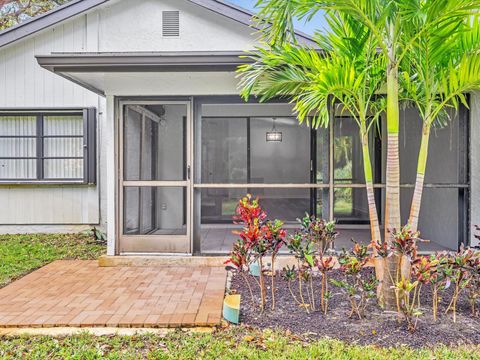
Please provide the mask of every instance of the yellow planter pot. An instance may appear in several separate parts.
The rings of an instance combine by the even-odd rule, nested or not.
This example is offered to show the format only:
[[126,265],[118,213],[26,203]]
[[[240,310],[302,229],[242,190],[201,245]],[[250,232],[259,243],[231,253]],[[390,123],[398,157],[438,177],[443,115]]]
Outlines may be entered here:
[[232,295],[226,295],[223,306],[223,318],[228,321],[232,323],[237,324],[239,323],[241,294],[234,294]]

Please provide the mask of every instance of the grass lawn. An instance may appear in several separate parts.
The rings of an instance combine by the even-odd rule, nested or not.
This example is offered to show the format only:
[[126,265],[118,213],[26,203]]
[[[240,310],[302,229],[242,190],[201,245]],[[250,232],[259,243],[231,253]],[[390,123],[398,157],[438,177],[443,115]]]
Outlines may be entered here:
[[[326,339],[311,341],[283,332],[263,331],[239,327],[218,330],[214,333],[186,333],[179,330],[166,335],[106,336],[97,336],[85,334],[62,337],[34,336],[10,337],[0,337],[0,359],[104,359],[245,359],[480,359],[480,347],[469,347],[425,349],[413,350],[408,348],[386,349],[349,345],[340,341]],[[63,234],[53,235],[37,234],[39,235],[0,235],[0,285],[5,284],[47,263],[57,259],[94,259],[104,252],[104,246],[100,245],[88,236],[76,234],[68,235]]]
[[262,332],[242,329],[223,330],[212,334],[188,334],[178,331],[167,335],[107,336],[96,337],[92,335],[83,334],[61,338],[37,337],[4,338],[0,343],[0,358],[75,359],[137,359],[142,358],[157,359],[348,359],[480,359],[480,349],[470,347],[451,349],[442,346],[434,350],[412,350],[407,348],[383,349],[350,345],[334,340],[322,340],[308,343],[284,334],[268,331]]
[[105,251],[105,246],[101,245],[90,236],[83,234],[23,234],[19,235],[0,235],[0,288],[13,280],[26,274],[46,264],[58,259],[95,259]]

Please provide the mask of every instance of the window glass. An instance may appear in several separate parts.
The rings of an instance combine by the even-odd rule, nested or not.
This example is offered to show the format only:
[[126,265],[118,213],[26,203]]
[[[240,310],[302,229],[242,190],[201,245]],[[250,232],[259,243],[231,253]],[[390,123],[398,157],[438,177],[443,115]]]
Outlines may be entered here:
[[79,115],[66,115],[64,116],[45,116],[43,125],[44,127],[44,136],[51,136],[76,135],[83,136],[83,116]]
[[83,157],[83,138],[44,138],[44,157]]
[[22,159],[0,159],[0,179],[18,180],[25,179],[36,179],[37,175],[36,166],[36,160]]
[[83,159],[44,159],[44,179],[83,179]]
[[23,116],[5,115],[0,117],[0,136],[36,136],[36,130],[37,120],[36,116]]
[[36,158],[36,138],[17,138],[11,137],[1,138],[0,136],[0,157],[25,157]]

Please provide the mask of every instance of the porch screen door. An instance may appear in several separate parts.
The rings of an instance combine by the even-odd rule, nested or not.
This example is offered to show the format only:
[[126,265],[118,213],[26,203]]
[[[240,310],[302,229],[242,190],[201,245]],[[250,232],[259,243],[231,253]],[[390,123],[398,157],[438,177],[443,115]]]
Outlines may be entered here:
[[122,102],[121,107],[121,138],[119,202],[121,208],[120,215],[120,253],[191,253],[190,228],[190,150],[189,145],[190,127],[189,122],[190,106],[189,102]]

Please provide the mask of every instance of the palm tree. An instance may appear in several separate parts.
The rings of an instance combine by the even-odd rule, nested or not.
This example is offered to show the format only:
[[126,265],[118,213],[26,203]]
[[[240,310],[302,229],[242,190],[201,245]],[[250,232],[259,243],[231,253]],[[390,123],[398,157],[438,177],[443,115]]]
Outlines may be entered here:
[[[400,177],[399,154],[399,81],[398,76],[400,68],[415,45],[431,29],[448,26],[456,19],[464,17],[466,13],[473,13],[479,6],[479,0],[259,0],[257,4],[261,9],[258,18],[263,25],[267,41],[271,44],[289,41],[295,42],[293,27],[293,18],[309,19],[320,10],[337,12],[364,25],[374,39],[379,53],[385,57],[386,87],[387,162],[386,173],[385,239],[388,245],[392,240],[392,229],[399,229],[401,225],[400,208]],[[392,279],[398,278],[396,273],[398,260],[391,256],[387,262],[383,283],[385,306],[394,310],[396,302]],[[425,12],[435,14],[424,19]]]
[[[296,43],[293,30],[293,18],[309,19],[320,10],[340,14],[348,17],[364,26],[377,48],[370,49],[374,55],[380,55],[386,59],[384,68],[386,80],[387,149],[386,190],[385,227],[385,240],[389,242],[390,228],[400,228],[400,176],[398,142],[399,121],[398,82],[398,75],[399,65],[398,54],[402,49],[400,42],[400,34],[403,26],[407,25],[402,22],[395,1],[387,0],[335,0],[325,1],[303,0],[259,0],[257,4],[261,9],[258,16],[260,23],[264,24],[264,31],[267,35],[266,40],[271,44],[283,43],[289,41]],[[391,269],[396,269],[397,260],[391,258],[384,273],[383,286],[383,299],[387,307],[394,309],[396,302],[392,281]],[[335,46],[334,52],[338,51]]]
[[384,82],[384,57],[375,56],[375,44],[366,27],[359,23],[333,12],[325,15],[332,31],[326,35],[318,35],[316,39],[324,53],[312,49],[299,47],[286,43],[266,49],[260,49],[248,56],[255,62],[240,67],[242,96],[246,98],[253,94],[259,96],[262,102],[278,96],[283,96],[295,102],[295,108],[300,122],[312,120],[312,127],[327,126],[330,119],[329,107],[334,104],[342,106],[342,110],[348,113],[358,125],[361,141],[371,226],[371,238],[375,241],[381,241],[381,236],[373,188],[373,175],[368,138],[368,133],[384,110],[385,102],[383,98],[376,96]]
[[255,93],[263,101],[279,96],[284,96],[295,102],[295,108],[300,122],[309,121],[313,114],[312,127],[327,126],[330,119],[329,109],[333,104],[351,116],[358,125],[361,142],[371,229],[371,240],[377,243],[382,242],[373,186],[373,175],[368,137],[369,132],[377,121],[385,106],[385,98],[377,95],[384,83],[385,75],[384,57],[376,53],[375,38],[370,35],[369,29],[362,24],[337,12],[327,12],[326,19],[331,30],[327,35],[317,34],[316,39],[322,51],[295,46],[289,43],[284,43],[265,49],[257,49],[258,52],[248,55],[255,62],[240,67],[242,96],[246,98]]
[[[428,153],[428,147],[431,128],[434,124],[444,125],[450,118],[450,109],[458,110],[459,104],[462,103],[468,107],[465,94],[471,91],[480,89],[480,24],[478,16],[471,16],[467,11],[464,17],[455,18],[449,26],[433,27],[422,36],[415,44],[407,59],[415,74],[415,78],[404,77],[404,86],[408,97],[418,109],[423,122],[421,141],[417,164],[417,172],[409,219],[409,225],[413,231],[417,231]],[[427,22],[429,16],[437,16],[431,12],[426,12],[424,18]]]

